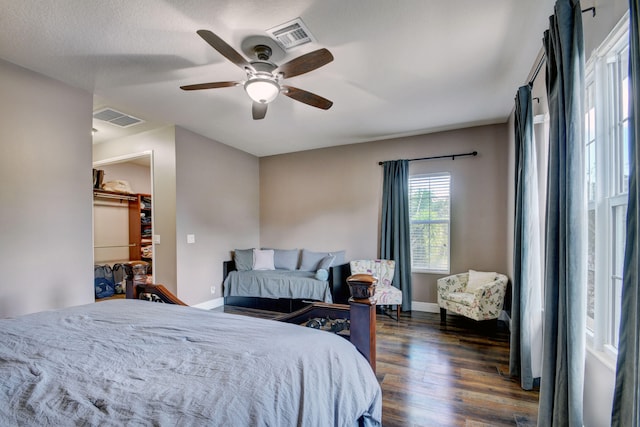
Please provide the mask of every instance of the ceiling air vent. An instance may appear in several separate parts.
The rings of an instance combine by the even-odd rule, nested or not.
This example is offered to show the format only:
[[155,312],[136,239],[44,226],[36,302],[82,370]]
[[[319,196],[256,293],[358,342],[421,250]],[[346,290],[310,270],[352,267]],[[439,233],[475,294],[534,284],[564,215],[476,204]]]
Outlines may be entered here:
[[314,41],[316,41],[300,17],[293,20],[272,28],[266,31],[269,36],[279,44],[284,50],[289,50],[301,45]]
[[109,108],[105,108],[94,112],[93,117],[96,119],[104,121],[123,128],[129,127],[143,122],[143,120],[123,113],[113,109]]

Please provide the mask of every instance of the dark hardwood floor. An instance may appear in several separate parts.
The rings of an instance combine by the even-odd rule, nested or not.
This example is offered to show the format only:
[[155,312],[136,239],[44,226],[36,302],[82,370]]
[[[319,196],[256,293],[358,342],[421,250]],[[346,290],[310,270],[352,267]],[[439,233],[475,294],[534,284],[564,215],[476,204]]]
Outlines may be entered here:
[[[402,314],[399,322],[381,313],[377,317],[377,376],[383,391],[383,423],[384,427],[429,426],[461,426],[465,427],[508,426],[528,427],[536,425],[538,400],[538,391],[523,391],[518,382],[508,376],[509,351],[508,332],[503,323],[483,325],[458,316],[448,316],[446,325],[441,325],[439,314],[413,312]],[[279,313],[226,306],[215,310],[267,318],[273,317]]]

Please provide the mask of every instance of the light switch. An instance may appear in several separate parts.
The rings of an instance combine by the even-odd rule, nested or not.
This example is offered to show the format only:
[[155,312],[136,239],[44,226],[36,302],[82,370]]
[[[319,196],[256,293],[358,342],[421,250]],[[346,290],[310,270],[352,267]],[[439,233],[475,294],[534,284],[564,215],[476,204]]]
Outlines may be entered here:
[[187,242],[188,244],[192,244],[195,243],[195,235],[193,234],[188,234],[187,237]]
[[156,244],[160,244],[160,235],[158,234],[154,234],[153,237],[153,243]]

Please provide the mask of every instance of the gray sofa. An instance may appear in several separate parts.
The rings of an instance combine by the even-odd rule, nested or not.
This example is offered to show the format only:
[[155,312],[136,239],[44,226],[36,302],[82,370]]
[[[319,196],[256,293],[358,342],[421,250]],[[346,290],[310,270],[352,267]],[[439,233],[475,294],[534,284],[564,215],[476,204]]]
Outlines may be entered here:
[[[291,312],[317,301],[330,302],[344,304],[348,303],[349,293],[346,280],[350,273],[350,266],[344,259],[344,251],[334,253],[314,252],[306,250],[255,250],[252,261],[250,257],[252,249],[234,251],[234,259],[223,263],[223,290],[225,305],[229,305],[283,312]],[[265,265],[258,266],[259,260],[257,254],[266,252],[275,252],[275,262],[271,260]]]

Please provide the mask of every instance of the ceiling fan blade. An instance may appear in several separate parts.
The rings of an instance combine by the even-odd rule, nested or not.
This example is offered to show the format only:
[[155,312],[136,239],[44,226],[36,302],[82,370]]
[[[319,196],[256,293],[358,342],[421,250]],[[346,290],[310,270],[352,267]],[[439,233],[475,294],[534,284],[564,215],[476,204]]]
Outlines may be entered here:
[[227,59],[238,66],[243,69],[248,68],[252,70],[255,68],[240,54],[236,50],[215,34],[208,30],[198,30],[197,34],[201,36],[204,40]]
[[186,91],[194,90],[211,89],[218,88],[231,87],[236,86],[240,84],[239,82],[229,81],[224,82],[216,82],[196,84],[183,86],[180,86],[180,88]]
[[263,119],[266,115],[268,105],[267,103],[263,103],[253,102],[252,109],[252,115],[254,120],[258,120]]
[[334,59],[332,54],[326,49],[322,48],[296,58],[280,66],[277,71],[278,72],[283,74],[283,78],[288,78],[300,75],[311,71],[321,67],[332,61]]
[[327,99],[320,96],[304,90],[297,88],[289,86],[283,85],[282,87],[287,90],[281,92],[285,95],[295,100],[317,108],[328,110],[333,104],[333,102]]

